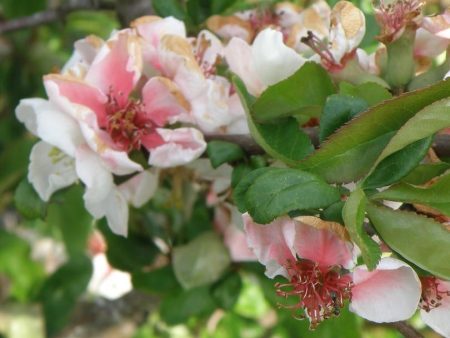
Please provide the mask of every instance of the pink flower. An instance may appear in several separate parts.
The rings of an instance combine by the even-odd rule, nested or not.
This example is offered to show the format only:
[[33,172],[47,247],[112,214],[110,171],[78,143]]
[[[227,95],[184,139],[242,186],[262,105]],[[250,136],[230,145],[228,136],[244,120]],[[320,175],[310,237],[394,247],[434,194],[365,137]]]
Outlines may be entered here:
[[438,333],[446,337],[450,337],[450,324],[449,320],[450,316],[450,282],[441,280],[433,276],[428,276],[424,277],[421,277],[422,289],[422,295],[419,306],[422,319],[428,325]]
[[339,223],[325,222],[313,216],[305,216],[294,219],[282,216],[266,226],[254,223],[248,214],[244,214],[245,229],[249,246],[254,252],[260,262],[266,266],[266,275],[271,278],[280,275],[288,279],[286,283],[276,285],[278,295],[296,298],[298,302],[291,307],[296,317],[310,319],[312,329],[325,319],[338,315],[346,300],[350,302],[350,310],[367,319],[376,322],[389,322],[407,319],[414,313],[420,298],[420,282],[413,269],[399,260],[392,258],[382,258],[375,271],[368,271],[365,266],[354,267],[355,254],[353,245],[348,238],[344,228]]

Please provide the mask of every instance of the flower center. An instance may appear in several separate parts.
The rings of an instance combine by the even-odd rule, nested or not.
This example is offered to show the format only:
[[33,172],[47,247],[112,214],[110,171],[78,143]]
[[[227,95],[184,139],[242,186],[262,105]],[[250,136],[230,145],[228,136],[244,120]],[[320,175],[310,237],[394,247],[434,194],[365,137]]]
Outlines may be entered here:
[[446,296],[450,296],[450,291],[439,290],[439,283],[436,277],[432,276],[422,277],[420,278],[422,286],[422,293],[419,305],[419,307],[427,312],[442,305],[442,299]]
[[[294,317],[300,319],[309,318],[310,322],[310,329],[315,329],[323,320],[339,315],[340,311],[344,305],[344,300],[351,300],[351,289],[353,285],[351,276],[340,266],[331,266],[324,269],[314,262],[306,259],[300,259],[295,262],[288,261],[287,269],[290,277],[289,283],[278,283],[275,285],[277,289],[277,294],[286,298],[291,296],[299,299],[295,305],[280,305],[281,307],[290,308],[293,312]],[[304,310],[299,315],[298,310]]]
[[385,4],[382,0],[379,6],[378,11],[377,18],[380,24],[387,34],[392,33],[393,35],[409,23],[413,21],[413,19],[420,15],[421,9],[423,2],[418,0],[398,0],[393,3]]
[[108,100],[106,104],[106,115],[107,119],[105,129],[110,135],[114,143],[118,150],[130,152],[130,151],[140,149],[143,136],[147,135],[154,131],[156,126],[147,116],[145,109],[145,105],[140,100],[136,100],[132,98],[127,98],[122,100],[121,93],[117,96],[113,95],[112,89],[108,95]]
[[307,36],[301,38],[301,42],[308,46],[316,53],[320,56],[322,63],[324,67],[331,71],[341,70],[343,67],[343,65],[337,62],[334,57],[327,45],[320,39],[311,31],[307,31]]

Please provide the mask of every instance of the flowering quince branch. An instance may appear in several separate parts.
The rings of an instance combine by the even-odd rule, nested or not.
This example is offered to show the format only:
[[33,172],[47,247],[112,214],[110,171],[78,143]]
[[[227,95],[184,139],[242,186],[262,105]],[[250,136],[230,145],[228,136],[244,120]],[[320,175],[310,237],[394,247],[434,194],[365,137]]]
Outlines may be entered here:
[[[303,10],[288,2],[224,16],[211,16],[196,36],[188,37],[185,23],[173,17],[143,16],[131,22],[130,27],[112,33],[106,40],[91,35],[76,42],[74,53],[59,73],[44,75],[44,86],[48,98],[24,98],[16,109],[16,117],[39,140],[31,150],[28,179],[42,200],[48,202],[56,191],[82,182],[84,207],[95,220],[105,219],[111,231],[119,236],[136,235],[136,229],[128,226],[129,214],[150,208],[147,202],[169,185],[180,204],[193,205],[182,193],[186,185],[205,193],[205,205],[214,209],[214,230],[185,242],[151,236],[161,254],[170,257],[175,278],[186,289],[213,284],[221,278],[231,261],[257,260],[265,266],[268,279],[280,276],[286,280],[275,283],[275,293],[289,301],[278,306],[291,311],[294,318],[308,320],[312,330],[329,318],[337,317],[347,305],[351,312],[376,323],[391,323],[409,338],[421,335],[405,323],[419,308],[423,321],[443,336],[450,336],[450,286],[449,249],[450,186],[449,165],[438,158],[447,155],[450,106],[450,81],[441,81],[450,69],[447,61],[434,68],[434,59],[450,47],[450,21],[448,12],[432,17],[422,17],[422,4],[412,0],[400,0],[375,7],[375,16],[382,30],[372,55],[360,47],[366,32],[366,14],[349,1],[338,1],[332,8],[324,1],[318,0]],[[414,212],[397,210],[403,202],[414,206]],[[105,231],[104,235],[121,243],[130,243]],[[206,151],[211,161],[199,159]],[[437,156],[430,149],[433,143]]]

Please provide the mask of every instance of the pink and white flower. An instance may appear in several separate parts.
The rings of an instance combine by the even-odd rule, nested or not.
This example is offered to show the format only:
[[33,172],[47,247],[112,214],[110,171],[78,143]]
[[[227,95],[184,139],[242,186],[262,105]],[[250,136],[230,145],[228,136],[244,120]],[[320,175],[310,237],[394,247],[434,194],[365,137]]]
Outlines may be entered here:
[[291,307],[298,318],[308,318],[313,329],[323,320],[338,314],[346,301],[350,301],[350,310],[367,319],[376,322],[388,322],[404,320],[413,315],[419,302],[421,292],[419,279],[413,269],[401,261],[393,258],[383,258],[375,270],[369,272],[365,266],[355,266],[355,254],[353,245],[349,240],[344,228],[340,224],[323,221],[313,216],[304,216],[293,219],[287,217],[281,217],[266,225],[255,224],[248,214],[243,214],[248,243],[260,262],[266,266],[266,275],[271,278],[280,275],[288,279],[286,283],[276,285],[278,294],[282,296],[295,298],[299,301]]

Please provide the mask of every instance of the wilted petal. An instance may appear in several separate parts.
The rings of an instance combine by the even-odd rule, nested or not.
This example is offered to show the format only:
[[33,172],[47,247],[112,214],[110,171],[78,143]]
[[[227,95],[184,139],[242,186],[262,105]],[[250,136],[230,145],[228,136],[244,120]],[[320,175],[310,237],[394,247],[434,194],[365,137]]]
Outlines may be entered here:
[[258,224],[253,221],[249,214],[243,214],[244,224],[248,245],[260,262],[266,266],[266,274],[269,278],[273,278],[277,275],[282,275],[287,278],[289,278],[287,271],[284,267],[288,260],[296,261],[295,253],[293,250],[296,228],[299,223],[288,217],[282,217],[275,219],[272,223],[264,225]]
[[[428,325],[434,330],[445,337],[450,337],[450,320],[449,322],[450,314],[450,296],[444,295],[440,306],[437,307],[428,312],[422,310],[420,311],[422,319]],[[450,292],[450,282],[439,281],[439,291],[446,292],[444,291]]]
[[159,174],[159,170],[148,170],[140,173],[134,176],[130,179],[120,185],[119,189],[127,201],[129,201],[134,207],[139,208],[149,201],[156,191],[158,186]]
[[158,167],[164,168],[177,166],[187,164],[200,156],[206,148],[206,144],[200,131],[193,128],[178,128],[173,130],[160,128],[157,131],[165,143],[155,148],[149,149],[150,153],[149,164]]
[[142,63],[140,45],[137,36],[131,33],[131,30],[124,30],[119,32],[103,46],[92,63],[85,78],[86,82],[99,89],[105,94],[111,94],[120,103],[126,101],[128,97],[141,75]]
[[67,74],[78,78],[83,79],[89,67],[100,49],[103,45],[104,41],[96,36],[91,35],[79,40],[74,43],[75,50],[68,62],[64,66],[61,71],[62,74]]
[[207,28],[212,31],[222,38],[228,40],[234,38],[239,38],[250,43],[253,38],[254,32],[249,21],[245,20],[236,16],[221,16],[215,15],[211,17],[206,21]]
[[252,62],[252,51],[251,46],[247,44],[244,40],[237,38],[233,38],[224,49],[225,57],[231,71],[238,75],[245,85],[250,94],[258,97],[266,87],[264,86],[259,77]]
[[46,142],[60,149],[70,156],[74,156],[76,147],[82,142],[82,136],[77,122],[71,117],[65,114],[49,101],[35,98],[36,99],[25,99],[21,100],[19,105],[16,109],[16,115],[19,121],[23,122],[30,131],[41,138]]
[[321,266],[331,266],[340,265],[348,269],[354,266],[353,244],[346,237],[345,229],[338,223],[324,221],[316,217],[308,216],[296,217],[298,221],[296,229],[294,247],[295,251],[299,257],[307,259],[316,262]]
[[183,37],[186,37],[186,30],[185,26],[183,22],[173,17],[162,18],[155,16],[144,16],[135,20],[131,23],[131,27],[136,28],[140,36],[142,36],[146,42],[156,47],[159,43],[161,39],[164,35],[175,35]]
[[75,168],[74,159],[67,156],[59,150],[51,145],[42,141],[35,144],[32,149],[30,156],[30,162],[29,166],[28,179],[32,184],[34,188],[42,200],[48,201],[53,193],[58,190],[71,185],[76,182],[77,178]]
[[374,271],[369,272],[365,266],[360,266],[356,268],[353,274],[353,278],[354,286],[352,290],[352,300],[350,306],[350,310],[356,313],[360,316],[374,322],[394,322],[408,319],[413,315],[417,308],[421,294],[421,285],[417,275],[413,269],[402,261],[392,258],[383,258]]
[[252,48],[252,60],[254,64],[253,68],[258,70],[258,76],[262,83],[267,86],[272,85],[285,79],[290,76],[302,66],[305,61],[306,60],[291,48],[285,45],[283,41],[283,36],[281,32],[268,28],[260,32],[255,39]]

